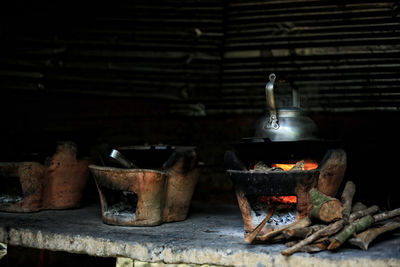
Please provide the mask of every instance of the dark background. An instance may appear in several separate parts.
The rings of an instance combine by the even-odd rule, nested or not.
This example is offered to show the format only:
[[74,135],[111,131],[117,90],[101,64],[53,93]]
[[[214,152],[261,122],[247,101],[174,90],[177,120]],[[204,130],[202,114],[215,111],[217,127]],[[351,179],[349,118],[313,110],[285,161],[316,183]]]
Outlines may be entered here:
[[[25,160],[34,153],[51,151],[56,141],[69,140],[77,142],[81,156],[91,156],[98,145],[104,143],[119,145],[163,144],[196,146],[199,157],[204,164],[201,177],[194,196],[194,200],[235,203],[233,187],[225,172],[223,153],[242,138],[253,136],[255,121],[265,113],[264,89],[269,73],[274,72],[278,77],[276,96],[279,106],[289,105],[290,87],[298,88],[301,95],[301,105],[316,122],[323,138],[341,141],[348,154],[348,167],[346,179],[355,181],[357,188],[356,199],[369,204],[378,204],[385,208],[394,208],[400,205],[397,190],[399,153],[400,55],[399,1],[250,1],[121,1],[40,1],[16,1],[0,4],[0,112],[1,119],[0,156],[1,161]],[[88,185],[88,198],[98,200],[92,179]]]

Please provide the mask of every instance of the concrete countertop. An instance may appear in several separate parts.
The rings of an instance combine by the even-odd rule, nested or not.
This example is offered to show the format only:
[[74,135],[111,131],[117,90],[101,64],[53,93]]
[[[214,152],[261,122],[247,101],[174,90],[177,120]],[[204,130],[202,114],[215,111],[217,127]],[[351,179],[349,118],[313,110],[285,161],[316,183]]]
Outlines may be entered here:
[[186,220],[181,222],[166,223],[155,227],[128,227],[107,225],[102,223],[99,205],[93,205],[71,210],[64,210],[42,211],[34,213],[12,213],[0,212],[0,241],[11,245],[86,254],[105,257],[126,257],[149,262],[180,263],[211,264],[229,266],[319,266],[400,266],[400,236],[394,234],[384,241],[373,243],[368,251],[364,251],[347,246],[335,252],[326,251],[312,254],[304,253],[297,253],[288,257],[283,256],[279,253],[286,247],[282,244],[270,244],[250,245],[245,242],[243,236],[243,223],[240,211],[237,206],[225,206],[207,205],[194,203]]

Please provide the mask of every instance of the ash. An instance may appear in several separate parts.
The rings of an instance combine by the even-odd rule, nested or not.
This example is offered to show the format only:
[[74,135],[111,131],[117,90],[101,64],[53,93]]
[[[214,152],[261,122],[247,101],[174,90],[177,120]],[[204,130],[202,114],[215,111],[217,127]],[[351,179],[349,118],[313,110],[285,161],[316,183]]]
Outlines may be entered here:
[[23,198],[19,196],[14,196],[8,195],[4,194],[6,195],[0,195],[0,203],[17,203],[22,201],[23,199]]
[[292,208],[290,209],[287,208],[283,209],[279,209],[268,204],[264,203],[253,202],[251,205],[252,209],[251,210],[252,222],[254,226],[259,225],[266,216],[267,216],[270,209],[274,208],[274,212],[273,214],[264,227],[271,228],[279,228],[283,226],[288,225],[296,221],[296,210]]
[[121,202],[108,207],[105,213],[109,216],[126,217],[126,218],[131,220],[136,218],[136,208],[126,203]]

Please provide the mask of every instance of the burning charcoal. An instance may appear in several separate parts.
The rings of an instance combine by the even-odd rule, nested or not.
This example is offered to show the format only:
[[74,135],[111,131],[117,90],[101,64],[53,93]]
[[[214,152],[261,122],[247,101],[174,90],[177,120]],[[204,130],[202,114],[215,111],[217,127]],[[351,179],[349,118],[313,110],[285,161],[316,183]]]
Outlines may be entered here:
[[303,160],[296,162],[295,166],[288,171],[304,170],[305,162],[306,161]]
[[283,171],[283,169],[279,167],[269,167],[268,165],[261,161],[260,161],[256,163],[253,170],[260,171]]
[[270,167],[263,162],[261,161],[257,162],[254,166],[254,170],[263,171],[267,171],[271,170],[271,167]]

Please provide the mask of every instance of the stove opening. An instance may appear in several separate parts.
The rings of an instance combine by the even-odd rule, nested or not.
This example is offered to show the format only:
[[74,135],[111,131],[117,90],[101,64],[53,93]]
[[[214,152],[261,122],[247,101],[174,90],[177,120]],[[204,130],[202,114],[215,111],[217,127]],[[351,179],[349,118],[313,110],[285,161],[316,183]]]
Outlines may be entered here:
[[272,208],[273,211],[272,216],[267,222],[265,227],[273,229],[281,227],[292,223],[296,221],[297,203],[297,196],[279,196],[249,195],[247,198],[251,207],[252,222],[255,226],[260,224],[265,217],[266,217]]
[[129,221],[136,218],[136,212],[137,208],[138,196],[135,192],[128,191],[114,190],[104,187],[101,187],[101,191],[104,199],[104,211],[108,216],[117,217],[121,220]]
[[23,193],[22,188],[19,177],[10,176],[4,176],[0,175],[0,203],[17,203],[22,201],[23,199]]

